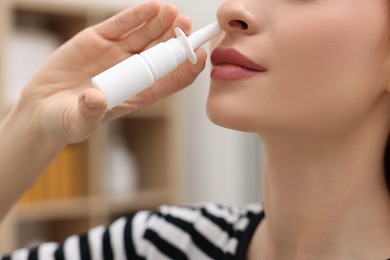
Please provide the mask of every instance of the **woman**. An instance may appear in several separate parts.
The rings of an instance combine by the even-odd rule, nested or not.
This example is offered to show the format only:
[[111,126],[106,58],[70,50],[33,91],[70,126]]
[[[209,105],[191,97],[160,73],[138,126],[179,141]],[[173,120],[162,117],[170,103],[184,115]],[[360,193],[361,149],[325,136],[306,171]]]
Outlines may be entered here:
[[[215,67],[211,74],[213,79],[208,100],[208,114],[212,121],[225,127],[258,133],[265,148],[263,189],[266,218],[255,234],[249,256],[253,259],[385,259],[390,257],[390,198],[383,167],[383,157],[389,133],[390,119],[390,81],[389,1],[339,1],[335,0],[315,1],[240,1],[228,0],[219,8],[218,17],[221,25],[226,32],[212,58]],[[252,60],[241,57],[236,50]],[[251,69],[243,69],[237,64]]]
[[[20,259],[191,259],[254,259],[259,260],[300,259],[386,259],[390,257],[390,193],[386,181],[383,161],[390,127],[390,76],[389,4],[387,0],[314,0],[306,1],[284,0],[247,0],[243,1],[225,0],[218,12],[218,20],[225,33],[215,42],[211,58],[213,65],[211,86],[206,111],[213,122],[225,127],[258,133],[265,147],[263,191],[264,195],[264,212],[259,205],[250,205],[243,209],[207,204],[190,207],[163,207],[157,212],[141,212],[129,218],[120,219],[107,228],[99,227],[81,236],[70,237],[63,245],[45,244],[36,249],[15,252],[12,257]],[[174,7],[149,1],[81,33],[56,52],[27,87],[18,105],[1,125],[1,136],[11,136],[1,142],[1,146],[13,148],[0,158],[2,183],[11,179],[12,190],[1,189],[1,207],[3,215],[20,194],[30,186],[50,160],[66,143],[85,140],[102,122],[136,111],[189,84],[203,68],[206,54],[201,50],[196,51],[200,61],[195,67],[187,64],[149,89],[114,110],[106,111],[103,95],[95,89],[89,88],[90,77],[147,46],[170,37],[169,28],[178,25],[188,30],[190,21],[178,15]],[[40,146],[37,160],[28,166],[29,175],[22,181],[15,177],[20,172],[27,172],[23,165],[14,165],[16,160],[26,160]],[[34,138],[20,139],[20,130],[41,139],[38,143]],[[132,30],[145,21],[149,21],[138,30]],[[140,18],[125,20],[126,16]],[[63,83],[64,78],[72,80]]]

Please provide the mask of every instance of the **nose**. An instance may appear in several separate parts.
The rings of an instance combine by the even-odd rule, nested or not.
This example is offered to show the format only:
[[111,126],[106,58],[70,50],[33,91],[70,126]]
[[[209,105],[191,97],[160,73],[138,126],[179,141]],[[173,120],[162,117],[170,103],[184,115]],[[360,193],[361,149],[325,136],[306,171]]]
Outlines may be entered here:
[[217,18],[223,30],[228,33],[254,34],[259,30],[259,26],[255,16],[246,3],[248,1],[229,0],[225,0],[219,8],[217,12]]

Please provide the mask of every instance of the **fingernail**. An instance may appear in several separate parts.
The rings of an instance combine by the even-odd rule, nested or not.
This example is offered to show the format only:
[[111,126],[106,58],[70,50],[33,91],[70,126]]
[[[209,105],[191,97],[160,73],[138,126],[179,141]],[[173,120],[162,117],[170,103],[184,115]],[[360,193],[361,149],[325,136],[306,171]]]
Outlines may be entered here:
[[101,106],[102,104],[102,103],[101,99],[98,98],[90,95],[85,97],[84,101],[87,107],[94,109],[95,109]]

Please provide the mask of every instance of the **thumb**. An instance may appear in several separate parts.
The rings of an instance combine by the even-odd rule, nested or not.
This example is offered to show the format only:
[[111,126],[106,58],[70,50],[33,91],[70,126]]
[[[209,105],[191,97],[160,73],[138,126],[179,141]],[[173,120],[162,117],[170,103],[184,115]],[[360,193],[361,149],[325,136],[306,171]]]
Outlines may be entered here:
[[78,104],[78,118],[77,122],[79,122],[81,128],[83,129],[81,134],[87,135],[91,134],[100,126],[104,116],[106,109],[106,103],[104,95],[97,89],[93,88],[88,88],[81,93],[79,97]]
[[99,114],[105,110],[106,104],[105,98],[102,92],[99,90],[95,88],[88,88],[81,93],[79,100],[79,106],[80,112],[93,115],[94,114]]

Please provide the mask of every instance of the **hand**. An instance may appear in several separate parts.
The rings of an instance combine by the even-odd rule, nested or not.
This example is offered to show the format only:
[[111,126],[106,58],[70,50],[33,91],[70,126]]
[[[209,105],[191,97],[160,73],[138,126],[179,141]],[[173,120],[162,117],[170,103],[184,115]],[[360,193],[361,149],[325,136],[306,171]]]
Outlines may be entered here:
[[206,57],[204,50],[200,49],[196,51],[198,58],[198,64],[194,65],[187,62],[152,86],[112,110],[107,110],[104,97],[100,91],[92,87],[91,78],[119,62],[156,44],[174,37],[173,28],[180,27],[189,35],[191,24],[189,19],[179,15],[175,6],[168,4],[162,4],[156,1],[149,1],[124,11],[95,26],[85,29],[58,49],[48,60],[23,91],[22,96],[16,107],[17,110],[24,110],[34,117],[37,127],[56,140],[67,143],[84,141],[105,121],[124,116],[149,106],[158,100],[179,90],[190,84],[203,69]]

